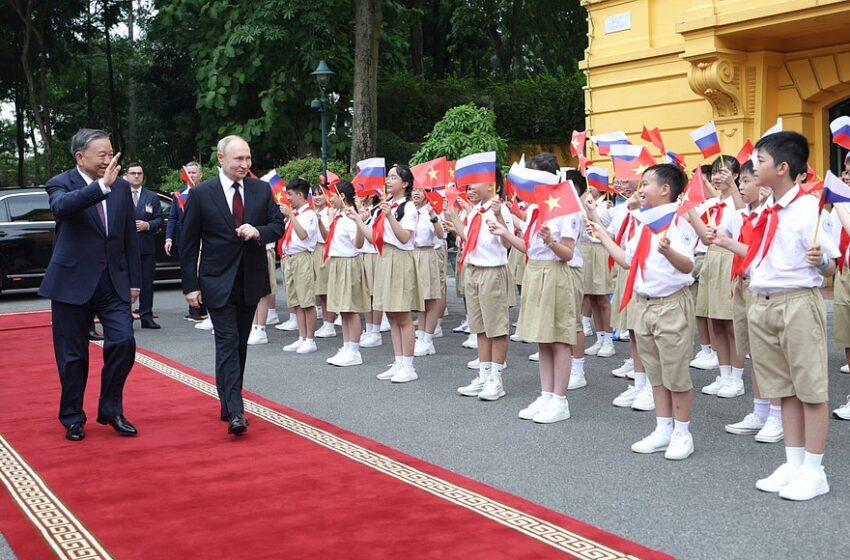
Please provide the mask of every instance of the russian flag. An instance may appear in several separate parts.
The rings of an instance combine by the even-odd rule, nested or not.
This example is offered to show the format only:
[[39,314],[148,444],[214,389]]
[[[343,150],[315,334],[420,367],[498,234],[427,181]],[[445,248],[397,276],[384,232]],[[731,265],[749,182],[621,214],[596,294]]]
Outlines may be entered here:
[[849,149],[850,149],[850,116],[841,116],[830,123],[830,128],[832,135],[832,141],[837,144]]
[[526,202],[531,203],[536,203],[534,191],[535,187],[542,185],[556,185],[560,183],[558,175],[544,171],[525,168],[514,162],[508,174],[508,179],[513,185],[516,191],[517,197]]
[[356,163],[356,176],[351,180],[358,195],[363,196],[370,194],[381,195],[385,186],[385,158],[370,158]]
[[267,182],[273,190],[283,184],[282,178],[278,175],[277,171],[273,169],[261,177],[260,180]]
[[669,226],[675,217],[677,212],[678,207],[678,203],[671,203],[653,207],[647,207],[641,208],[637,214],[637,219],[643,224],[651,229],[656,234],[661,232]]
[[496,183],[496,151],[478,153],[463,157],[458,159],[455,166],[455,183],[460,187],[478,183]]
[[708,123],[689,133],[693,140],[700,150],[704,158],[708,158],[714,155],[721,153],[721,149],[719,139],[714,121],[709,121]]
[[783,131],[783,121],[782,117],[778,117],[775,125],[768,129],[761,137],[762,138],[775,133]]
[[681,169],[685,169],[686,165],[684,157],[682,154],[671,151],[666,151],[664,158],[664,162],[670,164],[677,166]]
[[587,167],[587,173],[586,177],[588,185],[595,188],[600,191],[606,192],[610,190],[609,183],[609,173],[607,168],[593,166]]
[[827,171],[823,184],[823,191],[821,201],[821,207],[825,204],[844,203],[850,202],[850,185],[848,185],[830,171]]
[[607,133],[601,135],[591,136],[591,141],[595,144],[600,155],[607,155],[609,152],[612,145],[626,144],[630,143],[626,135],[623,131],[617,131],[613,132]]

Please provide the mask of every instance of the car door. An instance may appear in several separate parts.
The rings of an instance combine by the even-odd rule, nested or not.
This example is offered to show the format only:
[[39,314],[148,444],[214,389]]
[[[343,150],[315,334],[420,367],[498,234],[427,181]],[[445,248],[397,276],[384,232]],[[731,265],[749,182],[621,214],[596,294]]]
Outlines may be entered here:
[[0,200],[0,217],[3,221],[0,225],[0,274],[3,275],[3,289],[37,287],[40,283],[51,257],[55,225],[54,217],[49,206],[49,199],[46,192],[9,193]]
[[177,252],[173,250],[171,256],[166,255],[164,248],[165,240],[165,235],[167,228],[167,222],[170,218],[172,203],[172,199],[167,195],[159,192],[155,192],[160,203],[163,217],[163,225],[155,235],[155,252],[156,268],[155,279],[159,280],[176,279],[180,278],[180,271],[179,260],[177,257]]

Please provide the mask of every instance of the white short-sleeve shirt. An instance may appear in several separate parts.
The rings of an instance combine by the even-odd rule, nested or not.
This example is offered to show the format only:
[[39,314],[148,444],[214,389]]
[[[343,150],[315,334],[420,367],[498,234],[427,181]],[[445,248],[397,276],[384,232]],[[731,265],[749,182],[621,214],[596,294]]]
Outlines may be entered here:
[[314,210],[313,210],[306,204],[294,212],[292,220],[295,218],[307,233],[307,237],[303,241],[293,229],[289,241],[285,248],[285,254],[290,255],[305,252],[314,252],[319,237],[318,224],[318,218]]
[[[636,274],[634,288],[634,292],[645,297],[664,297],[670,295],[687,286],[693,285],[694,279],[691,273],[683,273],[677,270],[667,258],[658,251],[659,241],[662,234],[652,233],[650,249],[643,269]],[[692,227],[682,218],[675,218],[668,229],[666,235],[670,242],[673,250],[685,256],[692,262],[694,261],[694,242],[696,234]],[[631,266],[636,248],[645,225],[641,224],[633,237],[626,245],[626,261]]]
[[[502,244],[500,236],[493,235],[489,230],[487,222],[497,220],[491,207],[492,199],[483,204],[478,203],[474,207],[475,211],[481,213],[483,208],[481,225],[476,246],[466,257],[465,264],[483,267],[493,267],[507,265],[507,250]],[[513,228],[513,219],[506,205],[502,204],[500,208],[502,217],[508,229]],[[474,220],[474,214],[470,213],[466,227],[467,240]]]

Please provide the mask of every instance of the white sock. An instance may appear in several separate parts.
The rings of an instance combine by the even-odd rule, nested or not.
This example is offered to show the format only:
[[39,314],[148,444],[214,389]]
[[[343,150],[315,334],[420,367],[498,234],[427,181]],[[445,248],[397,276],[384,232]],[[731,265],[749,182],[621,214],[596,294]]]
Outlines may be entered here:
[[479,362],[479,378],[485,379],[489,376],[493,364],[490,362]]
[[597,331],[595,334],[597,339],[597,343],[602,344],[604,336],[604,333],[602,332]]
[[257,331],[264,333],[266,332],[266,326],[264,325],[257,325],[255,326]]
[[724,379],[731,377],[732,373],[731,372],[731,365],[721,365],[719,366],[720,374],[721,378]]
[[787,463],[793,466],[801,466],[803,463],[805,455],[805,448],[801,447],[790,447],[786,446],[785,449],[786,455],[786,459]]
[[582,316],[582,322],[583,326],[591,326],[592,317],[584,316]]
[[707,354],[710,354],[712,351],[711,345],[710,344],[706,345],[707,344],[701,344],[701,351]]
[[395,356],[395,365],[397,366],[401,366],[402,364],[402,356]]
[[733,366],[732,368],[731,366],[731,374],[732,378],[739,381],[742,380],[743,373],[744,369],[742,368],[737,368]]
[[308,338],[304,338],[304,342],[309,343],[313,343],[314,341],[314,339],[310,337],[306,337]]
[[607,344],[611,344],[613,341],[612,336],[613,338],[613,333],[611,332],[604,332],[603,335],[603,343]]
[[753,398],[754,407],[753,411],[760,422],[765,422],[768,416],[770,407],[770,401],[767,399],[763,399]]
[[413,367],[413,360],[414,360],[413,356],[403,356],[402,359],[402,366],[406,366]]
[[554,394],[553,393],[553,398],[558,400],[562,403],[565,403],[567,398],[566,395],[560,396],[562,395]]
[[502,377],[502,372],[504,368],[504,364],[500,363],[496,363],[494,362],[491,367],[491,371],[492,375],[498,377],[500,380]]
[[681,434],[689,434],[689,421],[685,422],[677,421],[679,420],[674,420],[674,432]]
[[647,384],[647,374],[644,372],[640,372],[634,371],[634,385],[636,389],[643,389]]
[[773,404],[769,405],[769,415],[774,417],[780,420],[781,422],[781,412],[782,410],[781,405],[771,405]]
[[542,397],[547,401],[553,397],[554,395],[554,393],[542,391],[541,394]]
[[360,345],[359,342],[353,342],[353,341],[348,343],[348,347],[350,352],[357,353],[359,352]]
[[574,358],[572,361],[571,372],[580,375],[584,375],[584,371],[585,359],[583,358]]
[[433,341],[433,334],[425,332],[423,332],[423,336],[422,340],[427,344],[431,344]]
[[347,341],[343,341],[343,345],[342,349],[344,350],[348,350],[350,345],[351,344]]
[[316,306],[317,314],[318,315],[322,315],[323,313],[323,306],[319,305]]
[[416,340],[420,340],[423,338],[424,332],[425,331],[420,330],[416,330],[415,332],[415,336]]
[[823,454],[814,454],[806,451],[804,456],[803,463],[803,467],[815,470],[819,470],[822,464]]
[[670,434],[673,430],[674,425],[674,421],[672,417],[656,417],[657,427]]

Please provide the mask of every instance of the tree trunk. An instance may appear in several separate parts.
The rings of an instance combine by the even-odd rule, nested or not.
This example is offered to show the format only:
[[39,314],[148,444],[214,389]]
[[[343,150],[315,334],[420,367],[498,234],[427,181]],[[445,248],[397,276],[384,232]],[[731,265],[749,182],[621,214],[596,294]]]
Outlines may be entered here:
[[86,127],[91,128],[96,128],[94,113],[94,87],[91,60],[92,27],[91,16],[91,5],[89,1],[86,6],[86,22],[84,28],[84,36],[86,47],[85,80],[86,78]]
[[111,115],[111,124],[115,142],[118,145],[112,147],[116,153],[122,151],[124,147],[124,140],[119,123],[117,102],[115,88],[114,71],[110,31],[112,24],[108,15],[110,10],[105,10],[104,30],[105,40],[105,54],[107,63],[108,79],[108,86]]
[[128,118],[128,138],[127,151],[131,159],[138,159],[137,144],[137,107],[136,84],[134,68],[135,63],[134,22],[134,12],[133,1],[130,0],[128,10],[128,41],[129,49],[127,83],[128,107],[127,120]]
[[420,76],[424,73],[423,37],[422,16],[420,8],[421,0],[408,0],[408,6],[413,15],[413,20],[411,24],[410,38],[411,46],[411,66],[413,74]]
[[358,161],[375,155],[377,131],[377,83],[380,31],[382,15],[382,0],[355,0],[355,53],[354,66],[352,134],[351,160],[352,166]]
[[18,157],[17,174],[17,185],[24,185],[24,174],[25,152],[26,144],[24,114],[22,84],[16,80],[14,88],[15,117],[16,127],[16,144]]

